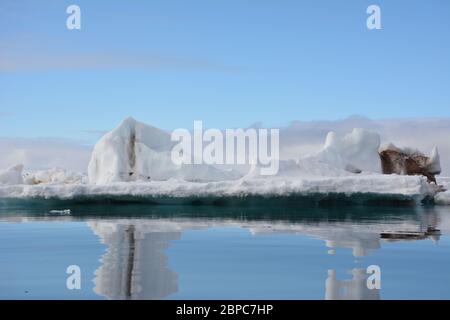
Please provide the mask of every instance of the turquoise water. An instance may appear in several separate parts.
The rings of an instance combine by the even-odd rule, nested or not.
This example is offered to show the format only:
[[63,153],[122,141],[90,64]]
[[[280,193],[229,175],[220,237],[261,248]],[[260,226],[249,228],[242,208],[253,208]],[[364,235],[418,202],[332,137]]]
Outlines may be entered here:
[[[158,206],[129,204],[109,205],[70,204],[65,207],[19,206],[0,208],[0,299],[346,299],[450,299],[450,210],[444,207],[373,207],[369,206],[311,207],[256,205],[245,207],[219,206]],[[68,289],[66,281],[71,275],[65,272],[71,264],[80,267],[80,289]],[[375,288],[367,284],[369,266],[379,267]],[[70,215],[50,213],[51,209],[71,209]]]

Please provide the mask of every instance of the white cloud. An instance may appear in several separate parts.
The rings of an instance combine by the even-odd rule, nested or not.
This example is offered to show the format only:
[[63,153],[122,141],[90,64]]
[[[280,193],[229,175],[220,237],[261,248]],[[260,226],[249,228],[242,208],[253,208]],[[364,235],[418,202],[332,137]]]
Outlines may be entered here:
[[94,70],[130,69],[139,70],[152,70],[157,69],[207,71],[226,73],[230,73],[241,72],[240,68],[226,65],[199,58],[190,58],[171,56],[167,56],[152,54],[142,54],[138,55],[100,52],[96,54],[76,54],[58,53],[60,54],[36,52],[35,48],[31,48],[27,51],[34,53],[32,55],[21,52],[0,52],[0,72],[28,72],[51,71]]

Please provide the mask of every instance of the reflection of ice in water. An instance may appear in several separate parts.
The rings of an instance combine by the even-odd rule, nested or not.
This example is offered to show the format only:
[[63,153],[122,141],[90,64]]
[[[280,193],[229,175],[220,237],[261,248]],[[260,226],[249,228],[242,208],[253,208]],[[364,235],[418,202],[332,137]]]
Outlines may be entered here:
[[367,274],[365,269],[356,269],[351,270],[352,279],[340,280],[336,278],[336,270],[328,270],[328,278],[326,279],[326,283],[325,300],[380,300],[380,294],[378,289],[369,289],[367,285]]
[[177,275],[167,267],[167,258],[163,252],[168,246],[169,241],[181,238],[179,232],[148,232],[152,230],[142,230],[139,225],[123,221],[119,223],[111,222],[91,222],[90,226],[101,239],[104,244],[108,245],[107,251],[101,259],[102,263],[95,273],[95,286],[94,291],[111,299],[161,299],[177,291]]
[[[323,221],[310,222],[306,221],[292,223],[280,221],[242,221],[230,219],[204,219],[186,218],[164,219],[128,219],[100,220],[89,222],[90,227],[100,237],[102,242],[108,246],[107,252],[102,257],[102,263],[95,273],[95,292],[112,299],[161,299],[178,291],[177,274],[168,268],[168,261],[164,252],[172,240],[179,240],[184,230],[203,229],[214,227],[224,227],[245,228],[254,236],[278,233],[286,233],[312,236],[324,240],[330,254],[336,254],[335,248],[350,248],[355,257],[365,256],[372,250],[380,249],[380,235],[383,231],[420,230],[430,226],[438,226],[442,229],[449,230],[450,218],[443,223],[440,216],[427,214],[419,220],[410,219],[394,221],[379,221],[369,224],[361,224],[350,221],[337,221],[333,222]],[[352,279],[344,280],[336,280],[336,271],[330,270],[326,282],[326,299],[379,299],[379,290],[371,290],[367,288],[366,283],[367,275],[363,269],[352,269]]]
[[336,230],[332,230],[327,237],[326,241],[326,246],[330,248],[329,253],[331,254],[335,254],[334,249],[338,247],[351,248],[353,256],[358,257],[366,256],[368,254],[368,250],[373,249],[378,249],[380,246],[380,239],[379,234],[375,233],[363,233],[360,231],[341,229]]

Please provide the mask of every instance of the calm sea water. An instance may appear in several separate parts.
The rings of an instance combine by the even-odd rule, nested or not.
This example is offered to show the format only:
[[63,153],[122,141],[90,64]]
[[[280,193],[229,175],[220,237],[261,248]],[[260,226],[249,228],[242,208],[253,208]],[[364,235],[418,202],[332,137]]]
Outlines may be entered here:
[[[265,205],[248,207],[204,206],[159,206],[122,204],[118,205],[74,205],[67,207],[0,207],[0,299],[450,299],[450,208],[440,207],[400,208],[396,207],[366,207],[362,206],[321,208],[313,207],[296,208]],[[69,290],[67,286],[67,268],[74,265],[80,268],[81,288]],[[49,212],[53,209],[71,209],[70,215]],[[368,278],[376,270],[377,278]]]

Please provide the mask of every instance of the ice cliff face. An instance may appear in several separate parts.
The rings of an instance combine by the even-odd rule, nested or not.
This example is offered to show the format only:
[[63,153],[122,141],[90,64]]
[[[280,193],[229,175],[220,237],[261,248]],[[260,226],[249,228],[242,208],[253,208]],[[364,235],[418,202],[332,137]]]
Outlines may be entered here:
[[[165,153],[170,149],[171,143],[169,135],[161,130],[140,123],[131,118],[127,118],[116,128],[104,135],[97,143],[94,148],[88,168],[89,182],[96,184],[106,184],[111,182],[130,181],[161,178],[165,170],[174,170],[176,168],[171,168]],[[147,161],[143,160],[147,157]]]
[[223,171],[209,165],[175,165],[171,159],[171,150],[174,144],[167,132],[139,122],[131,118],[127,118],[117,127],[103,136],[97,143],[94,148],[88,168],[89,182],[93,184],[107,184],[113,182],[146,181],[159,181],[177,178],[189,181],[208,181],[227,180],[237,178],[233,172]]

